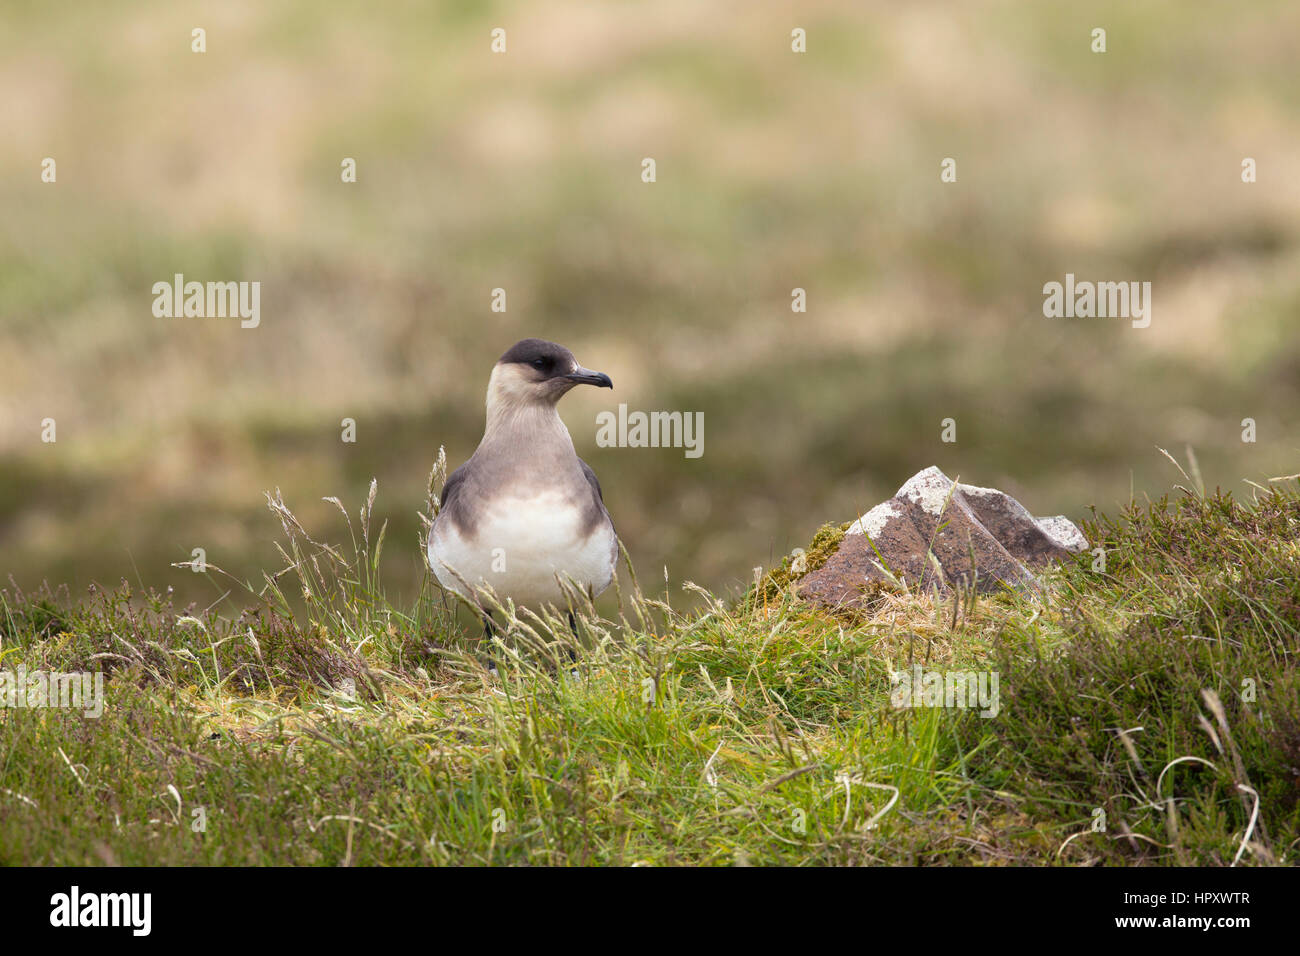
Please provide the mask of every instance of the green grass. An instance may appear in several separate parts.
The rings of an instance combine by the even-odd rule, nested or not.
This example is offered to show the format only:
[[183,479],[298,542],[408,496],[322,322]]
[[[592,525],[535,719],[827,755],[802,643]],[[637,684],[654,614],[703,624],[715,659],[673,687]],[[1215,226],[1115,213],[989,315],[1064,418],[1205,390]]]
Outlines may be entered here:
[[[1144,864],[1291,864],[1300,834],[1300,494],[1277,488],[1244,503],[1191,491],[1088,523],[1087,536],[1107,553],[1103,572],[1090,552],[1048,577],[1044,599],[1009,593],[939,606],[903,591],[882,592],[872,612],[845,620],[795,601],[778,573],[731,605],[691,586],[649,595],[625,566],[611,616],[581,603],[578,663],[568,663],[575,640],[559,617],[511,614],[490,676],[475,631],[430,587],[410,606],[393,606],[378,579],[384,530],[373,526],[374,493],[357,516],[343,515],[343,547],[318,542],[274,495],[268,500],[283,529],[283,566],[243,593],[242,612],[174,608],[168,595],[95,590],[79,601],[64,591],[4,592],[0,615],[0,668],[104,672],[107,704],[99,719],[62,709],[0,709],[0,864]],[[964,709],[892,707],[890,672],[911,667],[998,672],[1002,709],[990,720]]]

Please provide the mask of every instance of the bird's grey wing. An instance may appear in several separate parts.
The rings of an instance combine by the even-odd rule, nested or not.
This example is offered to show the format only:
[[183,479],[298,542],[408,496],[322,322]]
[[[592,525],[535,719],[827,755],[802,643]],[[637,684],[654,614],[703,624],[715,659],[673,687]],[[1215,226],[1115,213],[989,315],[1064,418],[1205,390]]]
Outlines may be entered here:
[[599,482],[592,468],[586,462],[579,458],[578,462],[590,487],[595,493],[598,500],[603,506],[603,496]]
[[611,566],[617,562],[618,548],[618,541],[617,532],[613,525],[612,518],[604,506],[603,497],[599,482],[594,472],[586,462],[579,458],[578,460],[585,477],[598,502],[598,508],[614,533],[611,537]]
[[439,516],[446,514],[456,520],[458,524],[462,523],[461,509],[458,497],[464,486],[466,475],[467,462],[456,469],[446,480],[439,497]]

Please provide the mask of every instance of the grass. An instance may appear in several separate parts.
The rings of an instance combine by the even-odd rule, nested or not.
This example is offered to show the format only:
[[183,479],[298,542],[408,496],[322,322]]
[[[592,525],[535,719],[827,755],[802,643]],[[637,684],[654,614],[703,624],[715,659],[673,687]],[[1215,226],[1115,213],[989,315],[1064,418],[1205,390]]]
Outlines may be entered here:
[[[477,635],[429,585],[410,607],[390,604],[378,573],[385,529],[373,527],[375,487],[356,517],[339,504],[347,545],[318,542],[276,494],[267,500],[282,529],[283,568],[246,588],[239,613],[174,607],[169,595],[94,588],[82,601],[61,590],[4,591],[0,605],[0,667],[104,673],[107,706],[97,720],[70,709],[0,709],[0,864],[784,864],[1293,864],[1300,831],[1300,494],[1288,487],[1261,491],[1249,502],[1191,491],[1088,522],[1086,535],[1100,549],[1049,575],[1042,600],[1010,592],[941,605],[903,591],[882,591],[869,613],[838,618],[796,601],[779,573],[730,604],[687,583],[677,593],[646,593],[625,565],[611,615],[580,604],[578,642],[560,616],[507,609],[497,676],[485,671]],[[1002,698],[996,718],[957,708],[892,706],[890,674],[913,667],[998,673]]]

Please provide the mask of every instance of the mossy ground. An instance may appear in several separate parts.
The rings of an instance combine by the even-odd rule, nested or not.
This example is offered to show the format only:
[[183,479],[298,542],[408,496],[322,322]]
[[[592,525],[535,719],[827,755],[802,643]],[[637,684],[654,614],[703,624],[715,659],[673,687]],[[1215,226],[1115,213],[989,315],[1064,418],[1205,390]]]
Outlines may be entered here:
[[845,522],[838,524],[824,524],[815,534],[807,546],[785,557],[778,566],[761,574],[755,588],[746,595],[759,601],[777,601],[801,576],[821,568],[835,552],[851,523]]
[[[64,591],[4,592],[0,613],[0,667],[104,671],[107,705],[97,720],[66,709],[0,709],[0,863],[5,864],[1172,864],[1293,864],[1300,821],[1300,495],[1275,489],[1247,503],[1189,493],[1094,520],[1086,532],[1107,553],[1104,572],[1090,553],[1049,576],[1045,599],[1010,593],[940,605],[906,594],[886,594],[872,615],[847,623],[795,602],[781,585],[730,605],[706,595],[704,611],[677,612],[668,595],[646,596],[625,569],[612,621],[582,607],[579,661],[569,664],[571,637],[562,621],[518,616],[497,653],[499,677],[485,672],[476,635],[430,592],[412,609],[385,601],[366,510],[349,555],[311,540],[284,509],[286,571],[270,577],[242,615],[174,609],[165,596],[100,590],[78,601]],[[910,667],[998,672],[1002,707],[993,719],[959,708],[894,708],[890,673]],[[290,583],[310,595],[298,610],[286,598]],[[816,555],[835,533],[828,529],[807,550]]]

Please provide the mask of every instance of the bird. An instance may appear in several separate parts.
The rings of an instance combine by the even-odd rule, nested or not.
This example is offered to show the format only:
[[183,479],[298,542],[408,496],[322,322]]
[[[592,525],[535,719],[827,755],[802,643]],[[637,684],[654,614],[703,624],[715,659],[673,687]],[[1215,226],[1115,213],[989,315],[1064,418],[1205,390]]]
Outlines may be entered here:
[[528,337],[511,346],[494,365],[487,388],[485,432],[474,454],[446,480],[427,540],[427,560],[440,585],[474,603],[482,613],[488,640],[492,637],[491,613],[484,596],[486,586],[501,600],[532,608],[565,605],[564,586],[575,584],[593,598],[607,588],[612,579],[620,544],[594,470],[577,455],[570,434],[557,411],[557,402],[577,385],[614,388],[610,376],[581,366],[568,348],[542,339]]

